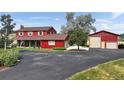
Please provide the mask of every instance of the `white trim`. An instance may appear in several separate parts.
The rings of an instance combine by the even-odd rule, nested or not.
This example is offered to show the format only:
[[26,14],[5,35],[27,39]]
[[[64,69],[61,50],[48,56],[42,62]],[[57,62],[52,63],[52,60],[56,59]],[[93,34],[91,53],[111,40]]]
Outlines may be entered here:
[[[40,31],[38,32],[38,36],[42,36],[43,35],[43,31]],[[41,32],[41,34],[39,33]]]
[[48,41],[48,45],[55,45],[55,41]]
[[[32,36],[33,34],[33,32],[28,32],[28,36]],[[31,34],[30,35],[30,33],[31,33]]]
[[18,34],[19,36],[23,36],[24,33],[23,32],[19,32]]

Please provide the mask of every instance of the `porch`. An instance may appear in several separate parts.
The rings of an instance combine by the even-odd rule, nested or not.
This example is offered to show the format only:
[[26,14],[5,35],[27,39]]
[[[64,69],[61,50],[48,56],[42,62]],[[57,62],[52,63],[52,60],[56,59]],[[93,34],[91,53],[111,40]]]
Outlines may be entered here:
[[22,48],[25,47],[29,48],[28,47],[36,48],[34,47],[40,47],[40,40],[19,40],[17,41],[18,47]]

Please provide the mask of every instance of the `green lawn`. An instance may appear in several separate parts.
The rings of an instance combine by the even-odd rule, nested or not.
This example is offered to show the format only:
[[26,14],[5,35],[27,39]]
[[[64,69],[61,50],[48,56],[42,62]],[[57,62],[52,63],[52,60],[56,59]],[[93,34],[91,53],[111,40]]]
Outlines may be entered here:
[[93,67],[89,69],[85,70],[81,72],[79,72],[75,74],[68,78],[70,80],[124,80],[124,58],[122,59],[120,59],[112,61],[102,64],[98,65],[95,67]]
[[59,50],[50,49],[38,48],[14,48],[17,50],[24,50],[35,51],[48,52],[63,52],[65,50],[63,50],[59,49],[61,50],[57,49]]

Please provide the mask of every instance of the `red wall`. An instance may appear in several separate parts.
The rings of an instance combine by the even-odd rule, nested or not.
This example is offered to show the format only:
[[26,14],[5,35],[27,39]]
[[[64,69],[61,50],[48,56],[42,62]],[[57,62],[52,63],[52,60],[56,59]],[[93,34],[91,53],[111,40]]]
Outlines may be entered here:
[[[49,34],[49,33],[52,34],[56,34],[56,32],[54,28],[51,28],[51,29],[47,31],[43,31],[43,36]],[[38,36],[38,32],[40,31],[31,31],[33,32],[33,36],[32,37]],[[23,36],[20,37],[27,36],[28,36],[28,31],[23,31]],[[20,32],[16,32],[16,36],[20,36],[19,35],[18,33]]]
[[109,33],[104,32],[98,33],[92,36],[100,36],[102,41],[118,41],[118,37],[119,36],[115,35]]
[[64,41],[58,40],[59,41],[55,41],[55,45],[48,45],[48,41],[46,40],[42,41],[40,41],[40,44],[41,48],[49,48],[60,47],[64,47],[65,46]]

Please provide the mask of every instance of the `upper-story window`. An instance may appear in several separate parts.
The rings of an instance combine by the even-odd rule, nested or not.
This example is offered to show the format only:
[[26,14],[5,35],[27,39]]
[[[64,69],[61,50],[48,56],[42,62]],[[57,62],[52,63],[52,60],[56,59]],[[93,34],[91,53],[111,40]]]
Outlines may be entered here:
[[33,32],[28,32],[28,36],[32,36],[33,34]]
[[23,36],[23,32],[19,32],[19,34],[18,32],[19,36]]
[[49,32],[46,34],[53,34],[53,32]]
[[42,36],[43,34],[42,30],[41,32],[40,30],[38,33],[39,36]]

